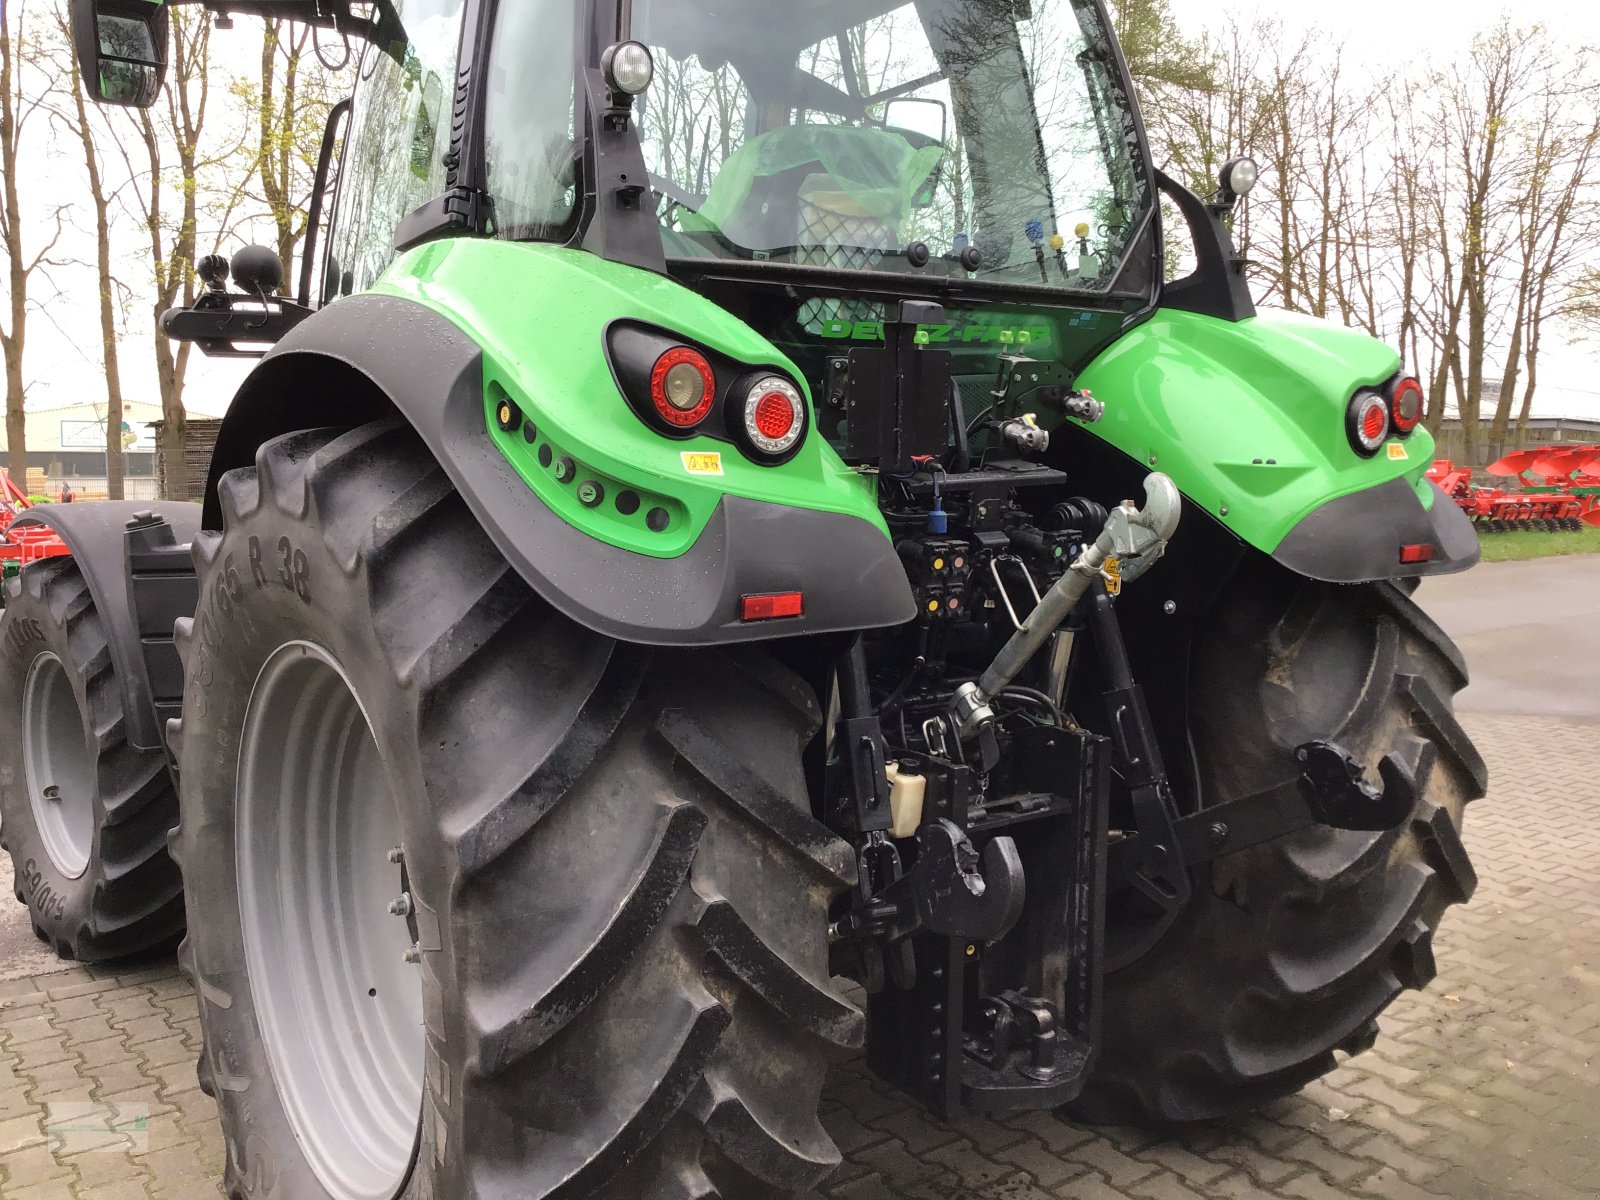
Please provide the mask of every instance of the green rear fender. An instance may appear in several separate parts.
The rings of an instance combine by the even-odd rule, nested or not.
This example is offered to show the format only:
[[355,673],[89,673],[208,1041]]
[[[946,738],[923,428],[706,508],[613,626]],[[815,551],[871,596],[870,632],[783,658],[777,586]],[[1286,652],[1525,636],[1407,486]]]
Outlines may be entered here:
[[[650,558],[678,558],[697,542],[724,496],[737,496],[788,507],[841,514],[867,522],[888,537],[869,482],[850,470],[814,430],[793,458],[777,468],[752,462],[732,443],[703,436],[674,441],[645,426],[621,395],[605,354],[605,333],[612,322],[626,318],[655,325],[755,367],[774,366],[807,388],[793,362],[731,313],[666,278],[584,253],[548,245],[456,239],[433,243],[401,256],[373,291],[414,300],[446,317],[470,335],[484,350],[484,424],[502,453],[542,502],[575,527],[603,542]],[[629,491],[641,499],[628,513],[611,503],[584,504],[578,484],[596,482],[609,499]],[[511,431],[500,430],[493,413],[504,396],[530,421]],[[575,479],[561,482],[552,466],[565,457],[577,465]]]
[[[1204,510],[1244,542],[1314,577],[1343,581],[1464,568],[1476,560],[1476,540],[1454,505],[1436,504],[1441,494],[1425,477],[1436,446],[1426,428],[1390,441],[1371,459],[1356,454],[1346,432],[1346,410],[1357,389],[1383,386],[1403,365],[1395,351],[1361,333],[1309,318],[1273,312],[1238,322],[1163,309],[1100,355],[1078,380],[1106,404],[1106,415],[1092,432],[1138,462],[1172,476],[1191,503]],[[1433,541],[1433,558],[1418,570],[1402,569],[1398,551],[1409,539]]]
[[[912,594],[867,481],[849,471],[819,435],[810,435],[790,460],[774,467],[749,460],[735,443],[701,436],[678,441],[654,431],[630,408],[610,370],[605,337],[612,322],[625,318],[659,327],[740,363],[800,375],[774,347],[724,310],[662,277],[559,248],[456,238],[400,255],[373,289],[326,306],[285,335],[245,382],[220,430],[207,493],[206,520],[222,519],[217,481],[226,470],[250,465],[260,444],[283,433],[317,424],[371,427],[399,416],[414,430],[507,563],[545,600],[581,624],[618,640],[657,645],[710,645],[897,625],[914,616]],[[783,599],[747,605],[750,597]]]

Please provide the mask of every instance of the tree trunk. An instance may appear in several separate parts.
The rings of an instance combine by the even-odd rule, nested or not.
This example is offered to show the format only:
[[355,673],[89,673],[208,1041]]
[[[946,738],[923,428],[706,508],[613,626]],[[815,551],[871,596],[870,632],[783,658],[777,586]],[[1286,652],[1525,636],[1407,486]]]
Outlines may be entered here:
[[[125,491],[125,450],[122,432],[124,409],[117,344],[117,331],[110,260],[111,248],[107,201],[84,96],[81,76],[74,58],[71,70],[72,91],[78,130],[96,219],[99,314],[104,371],[107,393],[106,426],[106,474],[108,499],[123,500]],[[64,37],[70,42],[70,34],[63,20],[59,26]]]
[[24,263],[21,210],[16,170],[22,118],[17,83],[20,59],[9,22],[9,9],[4,0],[0,0],[0,186],[4,186],[0,196],[0,224],[8,266],[9,326],[0,330],[0,353],[4,360],[8,468],[18,486],[26,489],[27,460],[24,407],[25,395],[22,361],[26,338],[28,270]]

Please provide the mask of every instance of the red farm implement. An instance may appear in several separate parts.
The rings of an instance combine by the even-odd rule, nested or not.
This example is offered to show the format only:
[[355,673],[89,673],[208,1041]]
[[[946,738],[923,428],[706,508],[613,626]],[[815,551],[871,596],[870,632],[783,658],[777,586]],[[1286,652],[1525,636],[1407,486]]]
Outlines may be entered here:
[[1515,478],[1521,486],[1513,489],[1473,485],[1471,468],[1460,467],[1449,460],[1437,461],[1427,475],[1467,513],[1481,532],[1504,532],[1514,530],[1577,531],[1585,524],[1600,527],[1600,446],[1553,446],[1511,453],[1486,468],[1491,476]]
[[17,525],[20,517],[33,507],[25,492],[16,485],[5,471],[0,470],[0,579],[8,580],[25,566],[36,561],[69,553],[67,546],[51,527],[34,524]]

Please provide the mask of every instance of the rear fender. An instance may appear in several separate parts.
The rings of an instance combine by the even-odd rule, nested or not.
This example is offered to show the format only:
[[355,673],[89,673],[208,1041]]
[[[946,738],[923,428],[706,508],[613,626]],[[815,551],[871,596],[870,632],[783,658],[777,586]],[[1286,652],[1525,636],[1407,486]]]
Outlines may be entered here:
[[[542,285],[581,289],[594,256],[573,254],[570,263],[524,247],[467,240],[434,243],[402,258],[381,291],[339,300],[300,325],[270,352],[236,397],[220,432],[207,487],[205,526],[219,527],[216,483],[227,469],[250,465],[261,442],[297,428],[359,424],[397,411],[416,429],[500,552],[537,593],[572,619],[609,637],[646,644],[699,646],[896,625],[914,615],[909,587],[869,490],[814,436],[805,452],[780,468],[745,463],[731,445],[718,442],[724,476],[686,475],[681,452],[695,442],[666,442],[636,419],[617,390],[602,352],[603,322],[579,335],[561,329],[571,312],[540,292]],[[606,499],[581,527],[554,503],[565,503],[570,486],[547,503],[541,493],[557,486],[521,430],[504,431],[492,424],[490,396],[510,396],[545,438],[606,482]],[[687,525],[693,536],[654,554],[637,552],[606,528],[621,486],[647,497],[626,533],[634,537],[653,496],[671,496],[676,531]],[[591,308],[666,324],[657,307],[678,312],[673,327],[710,343],[696,322],[702,304],[726,323],[734,319],[699,296],[652,276],[645,283],[679,293],[644,306],[607,280]],[[801,591],[802,616],[747,624],[739,620],[742,595]],[[523,273],[511,300],[486,277],[506,250]],[[454,254],[464,255],[460,274],[440,275]],[[468,311],[467,292],[475,291],[484,308]],[[602,270],[643,276],[613,263]]]
[[[193,574],[185,553],[177,569],[156,572],[166,578],[150,580],[159,602],[148,606],[143,621],[134,603],[134,564],[129,562],[129,523],[151,524],[140,517],[151,512],[165,520],[177,545],[188,546],[200,527],[200,505],[181,502],[116,501],[44,506],[25,511],[14,526],[40,525],[52,528],[65,543],[91,591],[99,618],[105,625],[113,667],[123,699],[128,741],[140,751],[165,750],[165,738],[155,698],[170,702],[174,686],[181,696],[181,674],[172,642],[173,620],[193,613]],[[153,693],[149,664],[156,664],[159,678]]]
[[[1092,432],[1146,469],[1159,469],[1175,479],[1191,506],[1204,512],[1234,536],[1301,574],[1323,581],[1348,583],[1464,570],[1478,561],[1478,544],[1467,517],[1424,477],[1435,456],[1435,441],[1425,428],[1391,441],[1372,459],[1354,453],[1345,431],[1345,412],[1357,389],[1384,385],[1402,367],[1396,352],[1359,332],[1290,314],[1271,313],[1236,322],[1165,309],[1114,344],[1081,374],[1078,383],[1106,402],[1106,416]],[[1433,547],[1427,563],[1401,564],[1399,547],[1422,543]]]

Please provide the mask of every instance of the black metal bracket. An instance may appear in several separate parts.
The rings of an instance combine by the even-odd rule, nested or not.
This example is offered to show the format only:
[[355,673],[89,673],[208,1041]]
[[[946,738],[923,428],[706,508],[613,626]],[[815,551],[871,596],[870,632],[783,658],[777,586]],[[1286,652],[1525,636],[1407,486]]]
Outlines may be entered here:
[[1413,812],[1417,797],[1415,781],[1398,755],[1390,753],[1379,762],[1379,773],[1383,786],[1381,790],[1367,783],[1361,761],[1340,746],[1324,741],[1313,741],[1297,747],[1296,758],[1303,770],[1298,782],[1308,809],[1319,823],[1340,829],[1360,831],[1385,831],[1398,825]]
[[581,239],[582,247],[610,260],[665,275],[666,268],[659,223],[651,206],[644,202],[651,184],[630,106],[613,95],[598,68],[584,68],[580,73],[586,114],[583,144],[583,174],[585,225]]
[[876,464],[884,473],[911,474],[913,458],[943,454],[951,445],[950,417],[953,395],[950,352],[917,344],[918,326],[942,324],[946,315],[942,306],[933,302],[902,300],[884,325],[885,344],[880,347],[859,347],[850,351],[844,384],[846,415],[846,445],[843,456],[847,462]]
[[1291,786],[1287,784],[1187,815],[1176,823],[1179,852],[1190,867],[1318,825],[1346,830],[1379,831],[1395,828],[1407,819],[1415,807],[1417,792],[1414,772],[1395,754],[1389,754],[1379,763],[1382,790],[1366,782],[1361,762],[1337,744],[1321,741],[1304,744],[1294,754],[1303,771]]
[[134,618],[152,707],[170,769],[176,778],[177,766],[176,749],[167,737],[169,722],[181,715],[185,673],[177,651],[173,631],[177,619],[194,614],[198,598],[198,585],[190,541],[179,541],[179,533],[158,511],[139,511],[126,523],[124,536],[128,598]]
[[1143,691],[1134,679],[1111,596],[1100,582],[1086,600],[1087,620],[1108,686],[1104,698],[1119,769],[1131,802],[1136,834],[1115,844],[1110,861],[1115,875],[1135,887],[1156,905],[1162,915],[1148,923],[1139,936],[1120,945],[1117,961],[1107,964],[1110,970],[1140,956],[1161,938],[1193,893],[1187,863],[1179,849],[1176,805]]
[[481,235],[487,232],[493,220],[493,203],[488,195],[475,189],[459,185],[430,200],[403,218],[397,226],[393,238],[394,249],[398,253],[440,238],[461,234]]
[[[279,296],[258,297],[210,292],[200,298],[194,307],[169,309],[161,317],[161,328],[173,340],[194,342],[208,357],[231,358],[260,358],[266,353],[265,347],[275,344],[312,314],[312,309]],[[241,303],[260,305],[260,309],[242,309],[234,306]]]
[[1197,260],[1197,268],[1191,275],[1164,285],[1161,302],[1163,306],[1237,322],[1255,316],[1256,312],[1246,272],[1246,261],[1238,254],[1224,217],[1230,208],[1209,205],[1167,174],[1157,171],[1157,186],[1177,205],[1189,227]]
[[[915,981],[909,990],[884,990],[869,996],[867,1065],[876,1073],[946,1117],[963,1110],[992,1111],[1054,1108],[1077,1097],[1093,1064],[1099,1035],[1103,955],[1109,753],[1104,738],[1056,731],[1079,741],[1078,767],[1057,781],[1067,794],[1046,813],[1035,816],[1032,834],[1020,849],[1030,878],[1019,920],[998,948],[977,938],[920,932],[901,943],[914,951]],[[965,824],[962,790],[931,786],[924,814]],[[1029,962],[1025,970],[1014,970],[1013,944]],[[930,784],[940,778],[929,763]]]
[[990,839],[980,854],[961,830],[949,820],[939,819],[922,826],[917,835],[918,854],[911,866],[866,901],[836,921],[831,932],[835,940],[877,938],[893,943],[923,932],[974,942],[996,941],[1005,936],[1020,917],[1025,897],[1023,869],[1015,843],[1009,836]]

